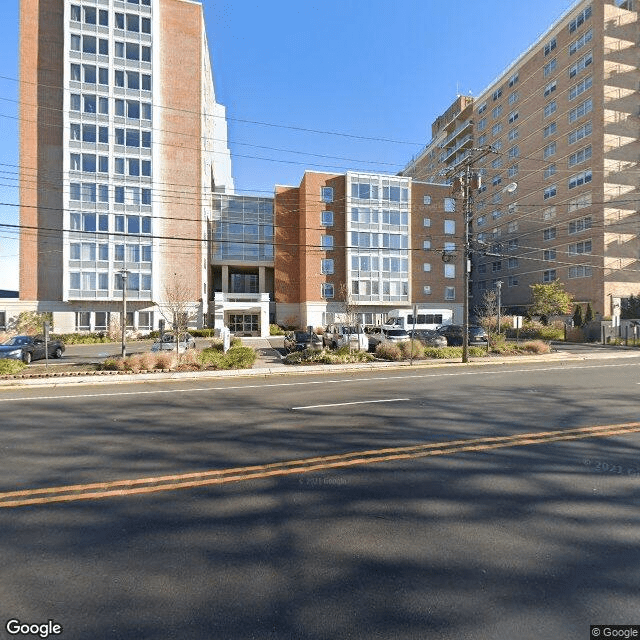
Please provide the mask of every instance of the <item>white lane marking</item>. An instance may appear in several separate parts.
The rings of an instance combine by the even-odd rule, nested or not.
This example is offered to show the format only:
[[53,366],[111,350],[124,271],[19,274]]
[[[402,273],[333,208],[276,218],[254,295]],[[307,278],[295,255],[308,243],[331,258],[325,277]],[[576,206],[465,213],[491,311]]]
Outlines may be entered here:
[[[446,373],[418,374],[361,378],[318,380],[282,383],[241,385],[195,388],[184,388],[165,390],[148,390],[124,391],[87,394],[83,393],[63,395],[43,396],[28,396],[12,398],[0,398],[0,402],[25,401],[64,399],[119,396],[161,394],[171,394],[191,392],[222,391],[302,386],[326,384],[338,384],[410,379],[440,378],[462,376],[475,376],[500,375],[518,373],[533,373],[551,371],[611,368],[618,367],[639,366],[633,363],[621,363],[619,364],[597,365],[580,365],[574,366],[566,364],[552,367],[519,369],[506,369],[487,371],[483,369],[475,371],[462,371]],[[354,373],[345,371],[351,375]],[[166,381],[157,381],[163,383]]]
[[375,403],[385,403],[405,401],[409,401],[411,398],[396,398],[394,399],[373,400],[365,401],[357,401],[340,403],[326,404],[310,405],[308,406],[292,407],[291,410],[297,410],[310,409],[332,407],[366,404]]

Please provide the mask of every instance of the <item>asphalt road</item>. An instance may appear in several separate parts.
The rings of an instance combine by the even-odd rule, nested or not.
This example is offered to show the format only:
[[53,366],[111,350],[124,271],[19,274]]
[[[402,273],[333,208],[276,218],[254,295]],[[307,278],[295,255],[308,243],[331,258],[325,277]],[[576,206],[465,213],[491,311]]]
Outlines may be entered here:
[[[0,390],[3,435],[0,450],[1,598],[3,618],[36,623],[51,620],[63,626],[62,638],[297,638],[588,639],[590,623],[640,624],[640,427],[638,403],[640,357],[577,362],[447,367],[425,370],[241,379]],[[598,432],[595,427],[631,425]]]

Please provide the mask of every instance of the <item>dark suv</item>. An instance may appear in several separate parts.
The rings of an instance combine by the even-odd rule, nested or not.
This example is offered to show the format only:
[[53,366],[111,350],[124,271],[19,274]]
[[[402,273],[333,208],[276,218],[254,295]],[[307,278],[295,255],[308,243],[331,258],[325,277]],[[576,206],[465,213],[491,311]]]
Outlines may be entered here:
[[[438,328],[437,332],[446,338],[448,346],[461,346],[463,343],[463,325],[443,325]],[[488,340],[488,336],[486,332],[481,326],[473,325],[469,325],[468,330],[468,343],[470,346],[479,345],[486,345]]]

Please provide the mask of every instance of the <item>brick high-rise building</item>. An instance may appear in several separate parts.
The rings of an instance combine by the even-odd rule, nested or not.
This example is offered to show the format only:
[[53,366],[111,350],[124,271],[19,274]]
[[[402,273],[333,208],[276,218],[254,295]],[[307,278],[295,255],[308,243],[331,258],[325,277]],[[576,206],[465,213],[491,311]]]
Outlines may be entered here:
[[577,302],[591,303],[593,310],[606,316],[614,313],[617,299],[640,293],[640,216],[638,209],[640,138],[639,57],[640,29],[637,0],[583,0],[576,3],[477,97],[460,97],[434,124],[432,141],[407,166],[402,174],[420,180],[440,180],[442,168],[462,167],[475,148],[491,145],[495,151],[474,166],[482,176],[482,187],[474,194],[473,217],[474,239],[484,243],[490,256],[484,256],[480,243],[471,243],[475,247],[472,276],[474,301],[478,303],[483,293],[502,281],[502,304],[524,311],[530,302],[530,284],[561,280]]
[[106,330],[112,314],[120,314],[123,282],[120,271],[127,270],[126,293],[129,305],[127,324],[142,329],[157,327],[161,308],[174,291],[191,304],[199,325],[207,312],[207,221],[211,214],[211,192],[234,192],[224,106],[217,104],[201,3],[185,0],[20,0],[20,154],[21,180],[20,301],[37,301],[37,309],[54,312],[56,331]]

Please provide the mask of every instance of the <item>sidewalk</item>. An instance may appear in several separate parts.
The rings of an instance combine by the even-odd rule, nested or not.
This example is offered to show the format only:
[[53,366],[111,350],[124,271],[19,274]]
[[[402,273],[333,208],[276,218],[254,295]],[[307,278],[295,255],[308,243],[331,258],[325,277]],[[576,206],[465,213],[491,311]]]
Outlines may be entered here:
[[135,382],[174,381],[198,379],[286,376],[308,374],[318,375],[332,373],[396,370],[417,370],[441,367],[473,367],[519,363],[524,365],[528,363],[549,362],[576,362],[593,359],[615,359],[640,356],[637,349],[625,348],[617,349],[605,348],[610,353],[571,353],[561,349],[550,354],[538,355],[473,358],[467,363],[462,363],[460,359],[425,360],[410,362],[391,362],[377,361],[366,363],[331,365],[285,365],[282,361],[280,354],[273,346],[279,344],[278,338],[243,338],[244,343],[255,348],[258,356],[252,369],[207,371],[132,373],[110,371],[75,375],[61,374],[30,378],[0,378],[0,389],[39,386],[50,386],[111,384],[125,382]]

